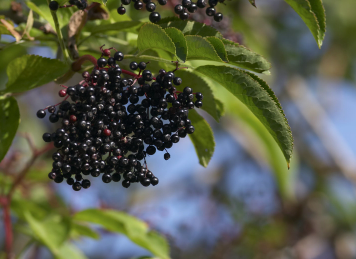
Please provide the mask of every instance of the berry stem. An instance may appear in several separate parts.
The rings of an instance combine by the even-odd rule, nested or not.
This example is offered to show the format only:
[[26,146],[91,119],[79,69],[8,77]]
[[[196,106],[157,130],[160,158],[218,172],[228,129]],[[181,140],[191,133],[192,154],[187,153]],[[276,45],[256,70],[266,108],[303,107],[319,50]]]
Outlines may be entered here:
[[[71,62],[71,60],[68,53],[66,48],[64,42],[62,34],[59,23],[57,15],[55,11],[51,11],[51,14],[54,22],[57,35],[59,44],[62,52],[63,54],[64,59],[67,64],[70,64]],[[48,5],[50,4],[50,0],[47,0]]]
[[96,67],[97,65],[97,59],[91,55],[87,55],[89,54],[82,56],[75,61],[73,62],[71,66],[73,71],[77,72],[81,70],[81,67],[84,62],[89,61]]

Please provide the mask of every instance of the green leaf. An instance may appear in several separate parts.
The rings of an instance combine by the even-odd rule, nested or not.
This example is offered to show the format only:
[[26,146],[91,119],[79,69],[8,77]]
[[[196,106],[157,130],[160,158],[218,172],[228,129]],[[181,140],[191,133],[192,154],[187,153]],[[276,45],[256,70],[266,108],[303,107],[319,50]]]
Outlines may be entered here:
[[102,4],[105,5],[106,5],[106,4],[108,0],[101,0]]
[[123,22],[118,22],[110,24],[103,24],[99,26],[93,26],[90,31],[92,34],[108,32],[109,31],[116,31],[114,32],[123,31],[136,32],[136,34],[138,30],[142,25],[142,23],[138,21],[125,21]]
[[59,248],[67,239],[69,235],[70,231],[70,221],[68,218],[59,216],[60,215],[55,215],[45,220],[41,221],[36,219],[28,212],[26,212],[25,215],[26,220],[30,227],[36,240],[44,245],[56,256],[59,252]]
[[195,132],[192,134],[188,134],[195,148],[199,161],[202,166],[207,167],[208,164],[214,152],[215,144],[213,132],[206,120],[201,116],[193,109],[189,111],[189,118],[192,124],[195,128]]
[[249,0],[249,1],[251,4],[252,5],[255,7],[256,7],[255,0]]
[[289,167],[293,149],[293,139],[290,128],[279,103],[272,91],[265,82],[261,86],[262,80],[258,80],[250,74],[238,69],[229,67],[209,65],[207,66],[198,67],[195,71],[204,75],[210,78],[218,84],[222,85],[250,109],[263,124],[278,144],[282,151]]
[[89,237],[95,239],[99,239],[99,234],[88,226],[74,222],[72,223],[71,232],[71,237],[74,238],[79,238],[84,236]]
[[323,5],[322,0],[285,0],[298,14],[302,19],[308,27],[313,35],[319,47],[321,47],[325,36],[326,28],[326,22],[325,11]]
[[228,59],[230,64],[259,73],[268,72],[271,67],[271,65],[265,58],[258,54],[237,43],[224,39],[222,39],[226,50]]
[[17,131],[20,121],[20,117],[19,108],[16,99],[13,97],[0,97],[0,154],[0,161],[2,161],[11,145]]
[[151,23],[146,23],[148,24],[143,25],[140,30],[138,35],[137,42],[138,49],[140,50],[140,53],[142,53],[146,50],[151,49],[161,49],[173,54],[176,55],[176,49],[174,44],[172,40],[163,29],[159,26]]
[[15,93],[27,91],[50,82],[59,77],[63,75],[69,68],[62,62],[56,59],[50,59],[35,55],[25,55],[15,59],[8,65],[7,70],[7,74],[9,79],[6,85],[4,92],[8,93],[10,92]]
[[196,22],[190,21],[184,21],[178,20],[168,21],[164,19],[162,19],[158,24],[163,28],[173,27],[178,29],[185,35],[198,35],[204,37],[210,36],[214,36],[218,38],[222,38],[222,37],[221,33],[216,30],[216,29],[203,23]]
[[28,7],[29,8],[32,10],[47,21],[48,22],[49,22],[52,28],[55,28],[55,25],[49,8],[48,5],[44,5],[36,6],[33,2],[29,1],[27,1],[26,4]]
[[229,62],[225,48],[225,47],[221,39],[218,38],[213,36],[209,36],[209,37],[204,38],[209,41],[214,48],[217,53],[221,59],[225,62]]
[[167,34],[172,40],[174,44],[176,49],[176,56],[184,62],[186,61],[188,53],[188,49],[186,40],[182,32],[177,29],[172,27],[173,28],[167,28],[164,30]]
[[56,254],[56,259],[87,259],[87,258],[82,251],[81,251],[74,245],[70,243],[65,243],[65,244],[61,246],[59,250],[57,256]]
[[221,62],[223,61],[221,59],[210,42],[200,36],[194,36],[190,35],[185,37],[187,42],[188,50],[188,60],[198,59],[199,60],[209,60]]
[[212,90],[211,89],[208,84],[204,81],[204,79],[197,75],[191,72],[188,72],[188,70],[180,69],[175,72],[175,75],[181,78],[183,82],[180,86],[176,86],[177,90],[179,91],[183,91],[184,87],[188,86],[192,87],[193,91],[196,92],[200,92],[203,94],[204,98],[203,105],[201,109],[205,110],[208,113],[218,122],[219,122],[219,118],[215,101]]
[[123,212],[112,210],[89,209],[87,210],[81,211],[74,215],[74,219],[78,221],[84,221],[100,225],[104,228],[110,231],[117,232],[121,233],[125,235],[132,241],[138,245],[148,250],[158,257],[162,259],[166,259],[170,258],[169,253],[169,246],[166,240],[159,234],[153,231],[149,230],[146,223],[138,219]]

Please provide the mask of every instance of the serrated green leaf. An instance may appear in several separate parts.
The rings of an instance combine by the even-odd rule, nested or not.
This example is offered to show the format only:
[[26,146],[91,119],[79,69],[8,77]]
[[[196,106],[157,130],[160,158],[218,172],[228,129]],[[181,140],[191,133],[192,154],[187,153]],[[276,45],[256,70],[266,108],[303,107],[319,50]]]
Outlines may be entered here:
[[183,83],[179,86],[176,86],[177,90],[179,91],[183,91],[184,87],[188,86],[192,88],[194,92],[200,92],[203,94],[204,98],[203,105],[201,109],[205,110],[208,113],[218,122],[219,122],[219,118],[214,98],[213,93],[209,86],[204,80],[204,79],[197,75],[184,69],[180,69],[175,72],[175,76],[182,78]]
[[172,28],[167,28],[164,30],[167,34],[172,40],[175,45],[176,50],[176,54],[178,58],[182,60],[184,62],[186,61],[188,53],[188,49],[186,40],[182,32],[179,30],[175,28],[171,27]]
[[212,45],[219,56],[224,62],[229,62],[227,55],[227,53],[225,49],[225,47],[221,39],[220,39],[216,37],[211,36],[204,38],[207,39],[211,44]]
[[203,38],[204,37],[198,36],[189,35],[185,37],[186,39],[187,44],[188,48],[188,60],[192,60],[196,59],[201,60],[209,60],[221,62],[223,61],[221,59],[210,42]]
[[4,158],[7,152],[10,147],[15,136],[20,122],[20,117],[19,108],[16,99],[13,97],[0,97],[0,154],[0,162]]
[[313,35],[319,47],[321,47],[325,36],[326,28],[326,22],[325,11],[323,5],[322,0],[285,0],[298,14],[304,22],[308,27]]
[[24,55],[24,56],[17,58],[10,62],[7,68],[7,74],[9,79],[6,85],[4,92],[9,93],[15,93],[27,91],[50,82],[59,77],[63,75],[68,69],[67,65],[60,61],[56,59],[50,59],[35,55]]
[[215,144],[213,132],[206,120],[201,116],[193,109],[189,111],[189,115],[188,116],[192,124],[195,128],[195,132],[192,134],[188,134],[195,148],[199,161],[202,166],[207,167],[210,160],[213,155],[215,147]]
[[179,29],[185,36],[188,35],[198,35],[203,37],[214,36],[218,38],[223,38],[220,32],[219,32],[214,28],[203,23],[196,22],[190,21],[183,21],[174,19],[174,20],[166,22],[168,21],[164,19],[162,19],[158,24],[163,28],[173,27]]
[[118,22],[110,24],[103,24],[99,26],[93,26],[90,30],[90,31],[92,34],[108,32],[109,31],[116,31],[114,32],[123,31],[136,32],[136,34],[138,30],[142,25],[142,23],[138,21],[125,21],[121,22]]
[[237,43],[224,39],[222,39],[227,53],[227,57],[229,61],[229,64],[235,65],[242,68],[250,70],[255,72],[262,73],[267,71],[271,68],[271,64],[262,56],[256,53]]
[[204,75],[210,78],[217,83],[221,85],[231,92],[236,97],[249,108],[268,130],[280,147],[284,155],[288,165],[289,165],[293,149],[293,139],[290,128],[278,102],[277,98],[273,95],[271,96],[272,89],[266,90],[267,84],[262,87],[259,82],[248,73],[241,70],[229,67],[208,65],[206,66],[199,67],[194,71]]
[[164,30],[159,26],[151,23],[146,23],[148,24],[143,25],[140,30],[138,35],[137,42],[138,49],[140,50],[140,53],[142,53],[146,50],[151,49],[161,49],[173,54],[176,55],[176,49],[174,43]]
[[68,218],[57,215],[51,217],[45,220],[41,221],[36,219],[27,211],[25,214],[25,218],[31,229],[36,240],[46,246],[54,255],[58,255],[59,249],[62,244],[66,241],[69,235],[70,231],[70,222]]
[[89,237],[95,239],[99,239],[99,234],[88,226],[74,222],[73,221],[71,228],[71,232],[70,234],[72,238],[79,238],[84,237],[82,236]]
[[74,215],[74,219],[78,221],[84,221],[100,225],[104,228],[110,231],[117,232],[125,235],[132,241],[138,245],[148,250],[155,255],[162,259],[166,259],[170,258],[169,253],[169,246],[166,240],[162,236],[157,233],[153,231],[149,230],[147,224],[132,216],[123,212],[112,210],[89,209],[87,210],[81,211]]

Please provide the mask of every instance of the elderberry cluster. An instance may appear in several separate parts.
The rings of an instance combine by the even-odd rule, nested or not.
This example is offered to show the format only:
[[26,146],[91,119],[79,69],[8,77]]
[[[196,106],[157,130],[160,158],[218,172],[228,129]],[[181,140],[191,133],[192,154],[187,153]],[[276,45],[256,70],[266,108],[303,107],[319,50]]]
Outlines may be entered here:
[[[175,13],[178,14],[181,20],[187,20],[189,16],[188,12],[191,13],[195,13],[198,9],[199,8],[205,8],[207,5],[206,0],[199,0],[195,3],[190,0],[182,0],[181,4],[177,4],[174,9]],[[215,7],[219,2],[223,3],[225,1],[223,0],[208,0],[209,7],[207,8],[206,9],[206,14],[209,16],[213,16],[215,21],[218,22],[222,21],[223,17],[222,13],[217,13]]]
[[[116,63],[121,61],[125,58],[122,52],[117,51],[112,58],[109,49],[102,50],[103,56],[97,60],[97,64],[91,73],[87,72],[82,73],[83,80],[74,86],[67,87],[59,92],[59,96],[66,97],[64,101],[56,105],[50,106],[37,112],[37,117],[44,118],[49,113],[49,121],[53,123],[61,121],[59,128],[54,133],[43,133],[44,142],[53,142],[57,150],[52,154],[53,168],[49,174],[49,178],[60,184],[65,178],[68,185],[72,185],[73,190],[78,191],[82,188],[89,188],[91,184],[89,180],[82,178],[89,175],[96,177],[101,176],[104,183],[119,182],[123,177],[122,186],[128,188],[132,183],[139,182],[144,186],[157,185],[159,181],[147,167],[146,156],[155,154],[157,150],[166,152],[163,159],[167,160],[171,157],[167,150],[180,140],[195,130],[188,117],[188,110],[202,107],[203,94],[199,93],[194,93],[190,87],[185,87],[183,92],[178,92],[175,86],[182,85],[182,79],[175,76],[174,71],[165,72],[162,68],[155,78],[146,67],[148,63],[142,62],[131,62],[129,68],[134,71],[139,70],[138,74],[122,69]],[[124,74],[132,76],[134,78],[123,78]]]
[[[190,0],[182,0],[181,4],[177,4],[174,9],[175,13],[178,14],[181,20],[187,20],[189,17],[188,11],[190,13],[194,13],[200,8],[204,8],[208,6],[206,0],[199,0],[195,3]],[[139,0],[132,0],[135,10],[141,10],[145,4],[146,11],[150,12],[149,19],[152,23],[156,23],[160,21],[161,17],[159,13],[155,12],[156,8],[156,4],[150,0],[143,0],[143,3]],[[216,12],[215,6],[219,3],[222,3],[226,0],[208,0],[209,7],[206,10],[206,14],[209,16],[213,16],[216,22],[220,22],[223,18],[222,13]],[[121,0],[121,6],[116,11],[121,15],[126,14],[126,8],[122,5],[128,5],[132,2],[129,0]],[[159,5],[167,5],[167,0],[158,0]]]
[[[159,13],[157,12],[155,12],[156,6],[156,4],[150,0],[143,0],[143,2],[142,2],[139,0],[132,0],[132,1],[134,4],[134,8],[137,10],[141,10],[145,3],[145,7],[148,12],[150,12],[149,19],[152,23],[156,23],[160,21],[161,19],[161,17]],[[122,15],[126,13],[126,8],[122,5],[129,5],[131,2],[131,0],[121,0],[121,5],[117,10],[118,14]],[[158,4],[162,5],[166,5],[167,4],[167,0],[158,0]]]

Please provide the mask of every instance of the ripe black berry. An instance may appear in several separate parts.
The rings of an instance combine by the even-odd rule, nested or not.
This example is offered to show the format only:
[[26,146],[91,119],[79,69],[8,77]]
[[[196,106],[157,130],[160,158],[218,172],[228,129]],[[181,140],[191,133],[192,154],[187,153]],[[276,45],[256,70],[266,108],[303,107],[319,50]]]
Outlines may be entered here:
[[91,182],[87,179],[84,179],[82,182],[81,186],[85,189],[89,188],[91,186]]
[[206,14],[209,16],[214,16],[216,11],[215,12],[215,8],[211,7],[210,7],[206,9]]
[[154,177],[150,179],[150,183],[154,186],[158,184],[159,182],[158,178],[156,177]]
[[42,110],[38,110],[38,112],[36,114],[37,117],[40,118],[44,118],[46,114],[46,112],[45,111],[41,109]]
[[131,0],[121,0],[121,3],[124,5],[129,5],[131,2]]
[[157,12],[152,12],[149,17],[149,19],[152,23],[156,23],[156,22],[160,21],[161,17],[159,13]]
[[192,3],[192,1],[190,0],[183,0],[182,3],[183,7],[184,7],[188,8]]
[[117,9],[118,14],[122,15],[126,13],[126,11],[125,7],[121,6]]
[[206,1],[204,0],[198,0],[197,2],[197,6],[200,8],[205,8],[206,6]]
[[112,179],[112,178],[110,174],[103,174],[102,179],[103,182],[106,183],[110,183]]
[[169,160],[170,156],[170,154],[169,153],[165,153],[164,155],[164,159],[167,160]]
[[140,1],[138,1],[134,3],[134,8],[137,10],[141,10],[143,7],[143,3]]
[[124,54],[123,53],[119,51],[120,52],[116,52],[114,55],[114,59],[117,61],[122,61],[124,58]]
[[152,12],[156,9],[156,5],[152,2],[150,2],[146,4],[146,9],[148,12]]
[[123,181],[122,182],[122,186],[126,188],[128,188],[130,185],[130,180],[125,180]]
[[81,190],[82,186],[81,186],[80,182],[75,182],[72,186],[72,187],[74,191],[78,191]]
[[138,64],[138,68],[142,70],[144,70],[146,67],[146,63],[145,62],[141,62]]
[[99,58],[97,61],[98,66],[102,68],[106,66],[107,64],[107,60],[104,58]]
[[184,12],[184,7],[182,5],[178,4],[179,5],[176,5],[174,10],[176,14],[180,14]]
[[150,179],[146,178],[145,178],[140,181],[143,186],[148,187],[151,183]]
[[216,22],[220,22],[223,18],[223,17],[222,13],[217,13],[214,15],[214,19]]
[[179,15],[179,16],[181,20],[187,20],[189,18],[189,14],[186,12],[184,12]]
[[195,13],[196,12],[198,7],[197,6],[195,3],[193,3],[186,9],[191,13]]
[[161,5],[166,5],[167,4],[167,0],[158,0],[158,3]]
[[49,8],[53,11],[57,11],[59,7],[59,3],[56,1],[51,1],[49,4]]
[[137,62],[133,61],[132,61],[129,66],[131,70],[137,70],[138,66]]

